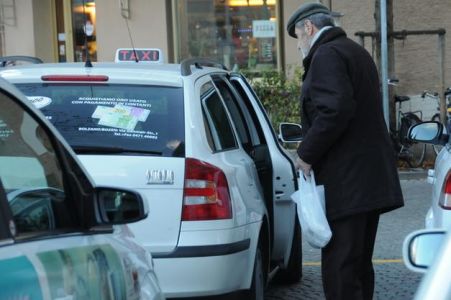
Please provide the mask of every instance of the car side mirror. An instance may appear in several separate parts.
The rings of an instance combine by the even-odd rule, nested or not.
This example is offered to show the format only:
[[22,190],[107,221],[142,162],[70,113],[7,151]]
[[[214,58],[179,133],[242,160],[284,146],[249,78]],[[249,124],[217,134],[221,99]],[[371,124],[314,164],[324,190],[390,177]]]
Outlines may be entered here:
[[99,222],[99,225],[116,225],[136,222],[146,218],[148,213],[147,201],[142,197],[140,193],[131,190],[103,187],[98,187],[95,189],[96,197],[96,209]]
[[447,135],[443,135],[443,126],[441,123],[433,121],[428,121],[426,122],[422,122],[414,125],[410,127],[407,135],[410,140],[424,143],[437,144],[446,144],[446,139]]
[[279,128],[279,138],[282,142],[289,143],[301,142],[303,138],[302,133],[302,126],[298,124],[292,123],[280,123]]
[[403,257],[405,265],[412,271],[424,273],[432,264],[440,249],[445,237],[445,231],[441,230],[419,230],[408,235],[404,241],[403,248]]

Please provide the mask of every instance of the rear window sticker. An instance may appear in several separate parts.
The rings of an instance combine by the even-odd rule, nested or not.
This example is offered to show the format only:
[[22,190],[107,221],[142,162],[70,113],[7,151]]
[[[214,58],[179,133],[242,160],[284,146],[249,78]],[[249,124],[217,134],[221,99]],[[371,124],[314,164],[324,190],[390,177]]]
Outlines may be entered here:
[[1,140],[5,140],[11,136],[14,132],[13,130],[9,128],[7,124],[2,120],[0,118],[0,138]]
[[92,113],[92,118],[96,118],[100,119],[100,118],[111,110],[111,107],[103,106],[99,106],[101,105],[97,106],[93,114]]
[[145,122],[150,114],[150,110],[130,106],[120,105],[116,105],[113,107],[102,106],[98,105],[91,116],[91,117],[96,119],[100,119],[98,123],[100,125],[124,129],[129,131],[133,131],[137,125],[138,121]]
[[122,105],[133,106],[143,108],[151,108],[152,104],[147,101],[148,100],[142,99],[136,99],[120,98],[98,97],[79,97],[79,99],[78,100],[74,100],[70,103],[75,104],[81,104],[104,105]]
[[40,109],[52,103],[52,99],[48,97],[42,96],[27,96],[28,99],[36,108]]
[[136,117],[133,117],[129,115],[125,115],[121,113],[110,113],[103,115],[100,119],[98,124],[101,125],[111,127],[124,129],[128,131],[133,131],[137,124],[138,120]]
[[122,105],[118,104],[120,105],[115,105],[115,108],[119,109],[123,109],[127,111],[129,115],[130,115],[139,119],[137,120],[140,121],[145,122],[147,119],[150,113],[150,110],[136,107]]

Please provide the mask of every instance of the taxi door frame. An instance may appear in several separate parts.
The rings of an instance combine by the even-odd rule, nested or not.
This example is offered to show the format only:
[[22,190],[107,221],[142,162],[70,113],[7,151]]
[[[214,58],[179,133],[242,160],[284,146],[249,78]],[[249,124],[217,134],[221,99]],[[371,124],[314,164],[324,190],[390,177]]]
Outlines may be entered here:
[[[272,260],[281,262],[284,268],[288,263],[292,246],[295,224],[296,226],[296,206],[290,197],[292,192],[298,189],[296,170],[292,161],[288,155],[282,148],[277,137],[274,132],[270,121],[262,105],[254,91],[241,73],[232,72],[229,77],[230,81],[234,80],[240,85],[247,97],[243,101],[249,101],[259,121],[268,144],[268,149],[271,156],[273,175],[273,211],[274,215],[271,226],[272,240]],[[279,173],[281,169],[277,164],[276,160],[285,159],[291,166],[290,174],[291,178],[282,178]],[[272,150],[270,143],[274,146]],[[277,150],[276,154],[272,153]]]

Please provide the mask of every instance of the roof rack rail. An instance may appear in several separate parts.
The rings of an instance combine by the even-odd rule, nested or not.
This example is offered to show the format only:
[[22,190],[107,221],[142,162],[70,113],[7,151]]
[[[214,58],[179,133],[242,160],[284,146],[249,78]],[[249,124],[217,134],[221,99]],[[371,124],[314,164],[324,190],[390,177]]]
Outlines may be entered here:
[[28,56],[3,56],[5,57],[0,57],[0,66],[5,68],[8,62],[14,63],[12,62],[22,61],[29,62],[35,64],[43,63],[44,62],[40,59],[36,57]]
[[203,58],[188,58],[190,59],[186,59],[181,62],[181,75],[184,76],[188,76],[192,74],[191,69],[191,65],[193,65],[198,69],[202,69],[202,66],[212,67],[216,67],[220,68],[224,70],[228,70],[223,64],[216,62],[215,61]]

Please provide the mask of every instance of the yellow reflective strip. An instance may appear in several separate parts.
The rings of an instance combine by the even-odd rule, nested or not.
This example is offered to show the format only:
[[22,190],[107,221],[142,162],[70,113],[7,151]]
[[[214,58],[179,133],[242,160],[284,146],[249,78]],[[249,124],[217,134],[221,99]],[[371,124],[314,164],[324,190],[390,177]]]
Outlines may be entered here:
[[[375,264],[379,264],[396,263],[403,263],[402,259],[374,259],[373,262]],[[321,266],[321,262],[304,262],[303,265],[306,266]]]
[[393,263],[401,263],[403,262],[402,259],[375,259],[374,258],[373,263],[376,264]]

